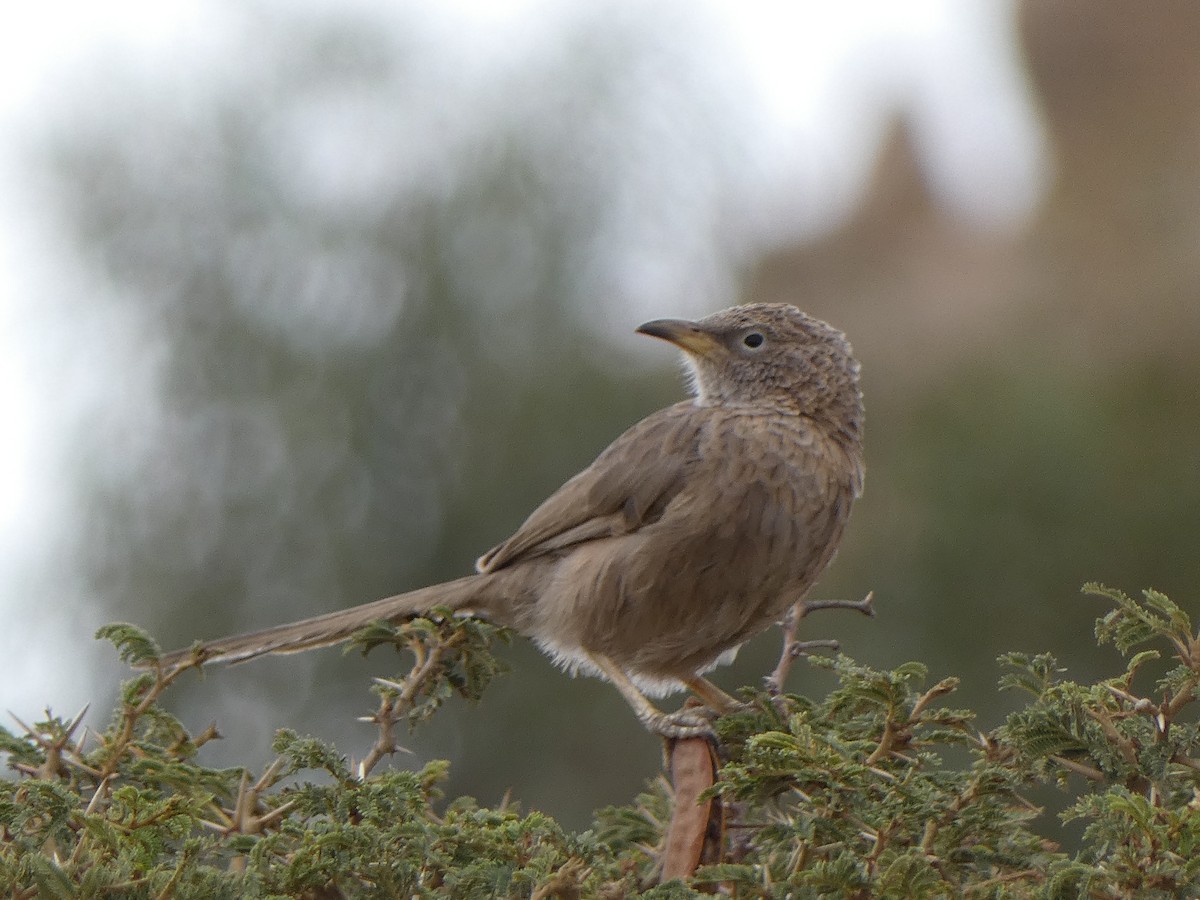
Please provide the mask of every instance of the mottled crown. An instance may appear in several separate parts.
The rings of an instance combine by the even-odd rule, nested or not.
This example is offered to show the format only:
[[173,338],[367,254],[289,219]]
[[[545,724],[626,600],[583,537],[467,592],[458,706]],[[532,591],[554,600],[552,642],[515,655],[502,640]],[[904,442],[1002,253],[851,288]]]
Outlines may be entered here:
[[694,371],[697,402],[707,404],[770,406],[780,411],[803,415],[856,441],[860,437],[863,415],[858,363],[843,332],[787,304],[750,304],[726,309],[697,321],[695,326],[715,339],[715,346],[708,352],[687,352],[688,361]]

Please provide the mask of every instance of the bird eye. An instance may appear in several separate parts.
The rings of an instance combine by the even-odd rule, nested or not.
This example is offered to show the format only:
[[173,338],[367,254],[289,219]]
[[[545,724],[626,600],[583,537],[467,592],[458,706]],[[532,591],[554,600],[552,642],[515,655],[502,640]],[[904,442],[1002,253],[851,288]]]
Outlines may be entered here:
[[765,341],[764,335],[758,332],[750,332],[744,336],[742,341],[745,346],[751,349],[757,349],[763,345]]

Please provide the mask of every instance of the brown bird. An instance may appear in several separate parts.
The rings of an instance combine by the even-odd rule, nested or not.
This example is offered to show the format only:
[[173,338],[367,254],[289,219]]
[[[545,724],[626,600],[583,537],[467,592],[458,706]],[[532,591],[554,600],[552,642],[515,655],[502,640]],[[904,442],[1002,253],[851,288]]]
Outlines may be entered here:
[[708,722],[691,712],[663,714],[646,698],[688,688],[716,712],[727,712],[737,704],[701,674],[731,658],[742,643],[776,623],[811,587],[834,556],[853,501],[861,493],[864,471],[861,441],[863,417],[858,364],[843,333],[789,305],[753,304],[724,310],[697,321],[659,319],[636,329],[679,346],[690,369],[694,398],[653,413],[620,436],[590,465],[542,503],[510,538],[480,557],[476,574],[303,621],[209,642],[166,655],[159,663],[169,669],[199,659],[233,661],[336,644],[375,620],[400,621],[440,605],[505,625],[532,639],[567,671],[598,675],[614,683],[648,729],[675,738],[707,733]]

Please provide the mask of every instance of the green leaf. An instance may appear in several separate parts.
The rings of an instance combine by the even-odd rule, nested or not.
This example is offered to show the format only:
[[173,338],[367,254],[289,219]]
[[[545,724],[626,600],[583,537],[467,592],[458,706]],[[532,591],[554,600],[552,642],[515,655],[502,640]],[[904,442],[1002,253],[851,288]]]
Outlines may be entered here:
[[142,629],[132,624],[119,622],[105,625],[98,629],[95,635],[96,639],[109,641],[116,647],[122,660],[128,664],[137,666],[156,663],[161,655],[161,650],[155,641]]
[[1192,627],[1190,617],[1176,604],[1160,592],[1149,590],[1143,592],[1141,600],[1135,600],[1122,592],[1093,583],[1084,586],[1085,593],[1106,598],[1115,604],[1116,608],[1097,620],[1095,631],[1098,643],[1112,643],[1122,653],[1127,653],[1134,647],[1156,638],[1168,640],[1179,646],[1185,646],[1192,640]]
[[312,737],[302,737],[290,729],[280,729],[275,734],[272,744],[273,751],[290,762],[288,770],[291,773],[307,770],[324,770],[340,781],[346,781],[352,777],[346,757],[324,742]]

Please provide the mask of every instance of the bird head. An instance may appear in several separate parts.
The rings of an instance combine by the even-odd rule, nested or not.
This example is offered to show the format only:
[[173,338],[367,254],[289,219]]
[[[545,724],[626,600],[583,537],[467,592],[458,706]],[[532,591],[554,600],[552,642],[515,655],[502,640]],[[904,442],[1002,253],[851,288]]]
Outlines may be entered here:
[[680,348],[691,373],[697,404],[765,407],[787,414],[803,415],[857,440],[864,415],[859,384],[859,365],[843,332],[787,304],[752,304],[725,309],[699,320],[659,319],[640,325],[638,332],[665,340]]

